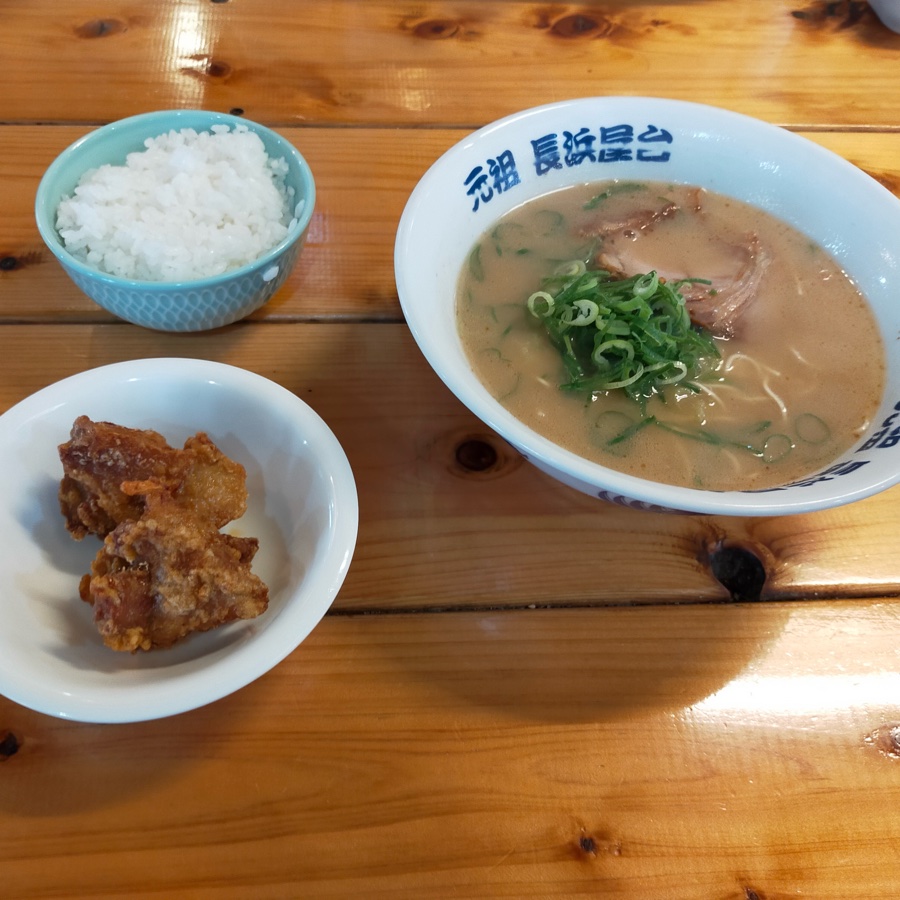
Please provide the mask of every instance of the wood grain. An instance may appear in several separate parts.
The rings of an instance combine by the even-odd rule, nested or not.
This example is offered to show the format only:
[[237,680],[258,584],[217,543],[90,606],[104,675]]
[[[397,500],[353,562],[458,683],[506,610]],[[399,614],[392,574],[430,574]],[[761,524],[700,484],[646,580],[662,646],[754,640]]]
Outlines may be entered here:
[[[900,487],[844,508],[800,516],[753,519],[655,514],[618,507],[575,492],[539,472],[465,409],[448,391],[422,358],[405,325],[297,324],[245,324],[202,335],[165,335],[124,325],[2,326],[6,350],[0,361],[0,408],[4,409],[41,387],[84,369],[131,358],[184,356],[215,359],[260,373],[296,393],[324,418],[341,442],[355,471],[360,499],[360,534],[354,561],[335,607],[346,610],[583,605],[717,601],[731,594],[712,572],[713,557],[724,548],[744,548],[760,561],[768,576],[760,595],[765,599],[841,596],[896,596],[900,591],[900,569],[895,538],[900,531]],[[472,440],[495,458],[485,469],[466,467],[465,447]]]
[[223,4],[185,0],[139,5],[121,0],[104,3],[34,1],[5,4],[0,49],[4,64],[0,78],[5,122],[103,121],[153,109],[192,106],[220,110],[243,109],[249,117],[274,124],[473,125],[544,102],[597,93],[660,96],[706,101],[791,126],[891,126],[900,118],[900,96],[878,89],[886,72],[900,62],[900,37],[885,28],[860,0],[800,0],[789,2],[671,0],[655,3],[633,0],[611,4],[520,2],[388,2],[384,0],[245,0]]
[[[500,116],[547,101],[599,94],[667,96],[724,106],[792,129],[842,155],[900,197],[900,37],[882,26],[863,0],[638,0],[578,4],[516,0],[161,0],[157,3],[13,0],[0,4],[0,412],[59,378],[118,360],[165,356],[215,359],[255,371],[292,390],[320,413],[342,442],[358,480],[361,519],[357,554],[331,611],[301,646],[267,675],[217,703],[174,718],[122,726],[83,725],[39,715],[0,697],[0,888],[15,900],[150,898],[570,898],[612,896],[626,900],[889,900],[900,885],[900,605],[900,488],[828,513],[753,519],[652,514],[609,505],[566,489],[538,472],[459,404],[425,363],[403,322],[393,279],[393,239],[406,198],[430,163],[469,131]],[[319,198],[307,248],[286,287],[249,321],[205,335],[165,335],[117,323],[74,288],[41,243],[32,217],[35,191],[44,169],[63,148],[96,124],[169,106],[234,110],[283,132],[313,164]],[[759,565],[764,580],[726,578],[719,565],[728,559]]]
[[[252,318],[275,322],[343,319],[397,321],[402,318],[394,282],[393,251],[396,228],[408,196],[423,173],[439,155],[467,134],[466,129],[281,129],[310,162],[319,186],[315,213],[307,243],[299,263],[283,289]],[[34,198],[42,173],[59,152],[90,129],[76,126],[0,126],[0,175],[3,179],[5,210],[0,220],[0,259],[13,260],[11,269],[0,268],[0,322],[110,322],[115,318],[95,305],[70,281],[40,239],[34,220]],[[803,134],[860,167],[900,196],[900,133],[813,132]]]
[[0,762],[0,861],[5,895],[18,898],[160,897],[223,898],[614,897],[676,900],[810,897],[822,900],[893,899],[900,865],[900,774],[896,605],[870,602],[327,617],[297,651],[261,680],[212,706],[168,720],[113,727],[80,725],[41,717],[0,699],[0,732],[19,748]]

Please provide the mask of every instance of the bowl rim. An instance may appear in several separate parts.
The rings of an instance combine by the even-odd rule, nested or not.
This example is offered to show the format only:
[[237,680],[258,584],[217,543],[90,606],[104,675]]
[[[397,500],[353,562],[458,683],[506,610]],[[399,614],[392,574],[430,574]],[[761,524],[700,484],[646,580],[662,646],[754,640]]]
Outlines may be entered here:
[[432,340],[420,309],[426,304],[412,299],[423,290],[406,270],[405,263],[417,224],[419,208],[424,206],[445,165],[494,133],[534,117],[599,104],[643,104],[712,117],[716,124],[731,121],[781,142],[781,146],[796,147],[845,173],[871,194],[900,208],[900,202],[890,191],[848,160],[803,136],[776,125],[733,110],[697,102],[651,96],[595,95],[556,101],[513,112],[464,135],[432,162],[413,188],[401,215],[394,247],[395,278],[402,311],[420,351],[444,383],[469,410],[522,453],[533,464],[564,483],[572,484],[571,478],[591,487],[589,491],[583,486],[578,489],[595,496],[630,505],[662,511],[715,515],[766,516],[811,512],[841,506],[878,493],[900,482],[900,469],[857,488],[827,491],[821,496],[803,496],[778,490],[744,490],[714,491],[656,482],[615,470],[581,456],[553,442],[526,426],[488,393],[472,373],[457,371],[454,363],[444,361],[442,352]]
[[[110,122],[89,131],[64,148],[53,160],[40,179],[35,195],[34,214],[38,230],[43,241],[60,262],[82,276],[121,289],[139,290],[148,293],[163,293],[171,291],[199,290],[240,278],[272,263],[301,238],[312,220],[316,198],[316,185],[311,166],[293,143],[268,126],[236,115],[211,110],[182,108],[158,110],[137,114]],[[283,239],[259,257],[237,268],[212,276],[196,279],[173,281],[155,281],[125,278],[104,272],[81,261],[68,251],[55,228],[55,224],[44,215],[51,180],[82,148],[100,142],[111,133],[159,121],[170,121],[174,117],[185,121],[147,134],[146,138],[157,137],[169,131],[190,128],[206,132],[215,124],[242,125],[259,134],[263,134],[283,148],[299,167],[306,191],[302,213],[294,222]]]
[[[342,586],[350,566],[358,538],[359,518],[358,494],[353,471],[340,443],[323,418],[295,393],[265,377],[233,365],[204,359],[157,357],[112,363],[73,374],[36,391],[0,415],[0,425],[16,430],[29,427],[31,423],[74,403],[72,391],[85,386],[96,389],[114,379],[118,384],[145,383],[161,378],[168,384],[206,383],[271,407],[275,414],[303,429],[302,442],[316,446],[315,467],[326,464],[322,476],[328,504],[327,537],[316,556],[325,562],[313,572],[306,572],[291,592],[291,598],[278,612],[279,619],[250,640],[238,642],[229,652],[216,654],[208,665],[188,669],[176,677],[137,683],[110,682],[109,693],[72,696],[60,686],[30,683],[0,660],[0,692],[14,702],[41,713],[75,721],[99,723],[120,723],[145,721],[172,716],[210,704],[251,684],[295,651],[324,618]],[[311,602],[297,602],[312,590],[316,593]]]

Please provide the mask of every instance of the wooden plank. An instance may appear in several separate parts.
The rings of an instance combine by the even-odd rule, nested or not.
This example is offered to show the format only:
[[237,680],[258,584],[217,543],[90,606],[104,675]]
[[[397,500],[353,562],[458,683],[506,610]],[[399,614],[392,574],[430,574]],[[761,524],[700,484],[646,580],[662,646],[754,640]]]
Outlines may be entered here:
[[[252,318],[273,321],[293,321],[326,318],[335,319],[400,320],[401,314],[394,281],[393,248],[398,221],[410,192],[429,165],[467,132],[460,130],[289,128],[281,130],[310,161],[319,188],[317,207],[306,248],[295,271],[281,291]],[[0,268],[0,319],[33,322],[110,322],[114,318],[95,305],[68,279],[40,239],[34,220],[34,197],[42,173],[60,151],[90,129],[76,126],[29,127],[0,126],[0,173],[4,186],[4,214],[0,221],[0,257],[12,260],[11,269]],[[804,135],[847,158],[900,196],[900,133],[861,133],[815,132]]]
[[320,898],[522,897],[725,898],[893,899],[900,862],[900,706],[900,626],[895,605],[876,601],[346,617],[328,616],[300,648],[266,677],[212,706],[171,719],[132,725],[88,726],[43,717],[0,699],[0,868],[6,895],[15,898],[178,897],[265,898],[304,896]]
[[[654,514],[617,507],[573,491],[537,471],[462,406],[427,365],[404,325],[299,324],[295,325],[240,325],[207,335],[165,335],[127,326],[4,326],[0,331],[0,409],[5,409],[33,391],[70,374],[110,362],[141,357],[191,357],[215,359],[252,370],[279,383],[305,400],[327,421],[346,450],[358,482],[361,511],[360,537],[354,561],[336,604],[342,610],[673,602],[724,599],[730,593],[712,574],[711,561],[722,548],[747,548],[768,572],[762,598],[896,595],[900,590],[896,537],[900,530],[900,487],[850,506],[822,513],[755,519]],[[463,465],[474,441],[475,457],[494,458],[484,469]]]
[[[154,108],[193,106],[224,110],[241,107],[251,118],[283,124],[473,125],[519,109],[554,100],[597,93],[699,98],[786,125],[892,126],[900,117],[900,95],[882,89],[884,74],[900,61],[900,41],[858,0],[783,2],[698,3],[694,0],[578,6],[532,2],[393,3],[386,0],[265,0],[204,4],[182,0],[150,4],[31,1],[5,4],[0,53],[5,63],[0,79],[6,122],[106,121]],[[828,87],[839,80],[840,92]]]
[[[402,321],[393,281],[392,247],[399,214],[418,177],[441,152],[477,125],[537,103],[597,93],[658,95],[711,102],[797,130],[846,157],[900,196],[900,95],[891,79],[900,58],[900,37],[882,27],[862,0],[549,4],[514,0],[396,3],[385,0],[161,0],[158,4],[16,1],[3,3],[0,140],[0,412],[49,382],[102,363],[152,356],[215,358],[266,375],[308,401],[336,431],[356,472],[361,502],[360,540],[349,576],[333,608],[303,645],[267,675],[223,701],[173,719],[123,726],[89,726],[43,717],[0,697],[0,885],[15,898],[262,898],[583,897],[886,900],[895,896],[900,868],[900,625],[899,488],[830,513],[750,519],[657,515],[611,506],[565,489],[524,462],[452,397],[425,363]],[[93,125],[145,110],[189,106],[238,110],[284,132],[312,162],[321,193],[308,248],[290,282],[253,321],[206,335],[163,335],[115,323],[72,286],[39,242],[31,210],[39,177],[57,152]],[[727,603],[731,590],[753,593],[747,582],[720,584],[712,564],[733,550],[758,560],[766,576],[754,604]]]

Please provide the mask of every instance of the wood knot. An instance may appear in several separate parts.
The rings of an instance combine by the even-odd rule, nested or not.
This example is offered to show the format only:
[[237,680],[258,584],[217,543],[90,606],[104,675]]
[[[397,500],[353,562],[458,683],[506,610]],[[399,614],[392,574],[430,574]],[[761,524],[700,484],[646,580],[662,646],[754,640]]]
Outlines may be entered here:
[[21,743],[15,735],[9,731],[0,731],[0,762],[4,762],[17,753],[21,746]]
[[597,844],[594,838],[590,835],[585,834],[580,837],[579,841],[579,845],[582,851],[586,854],[593,856],[597,856]]
[[194,55],[189,58],[196,63],[196,67],[185,67],[180,70],[183,74],[200,79],[227,80],[233,73],[232,66],[225,61],[202,55]]
[[791,14],[793,18],[817,28],[829,27],[839,31],[854,27],[866,18],[874,15],[866,0],[818,0],[806,7],[793,10]]
[[498,455],[496,449],[483,439],[475,438],[469,438],[458,445],[456,449],[456,461],[462,468],[472,472],[484,472],[496,466],[498,459]]
[[524,462],[523,456],[494,433],[475,431],[468,428],[458,428],[440,434],[430,444],[426,452],[433,463],[453,476],[468,481],[487,481],[505,477],[516,471]]
[[244,109],[239,107],[234,107],[229,110],[229,114],[235,116],[244,116]]
[[38,251],[29,251],[18,255],[8,254],[0,256],[0,272],[10,272],[19,270],[31,265],[40,263],[42,259],[42,254]]
[[598,19],[582,14],[572,14],[561,18],[555,21],[550,28],[551,33],[559,37],[569,39],[582,37],[586,35],[601,36],[610,34],[614,28],[613,24],[608,20],[602,18]]
[[210,59],[207,63],[205,72],[210,78],[221,79],[227,78],[232,73],[232,66],[223,60]]
[[865,737],[864,742],[867,746],[871,746],[885,757],[893,759],[900,759],[900,724],[881,726]]
[[416,37],[427,40],[440,40],[450,38],[454,36],[458,33],[460,27],[458,22],[448,19],[431,19],[419,23],[414,27],[413,33]]
[[94,19],[77,26],[74,30],[77,36],[84,39],[91,39],[107,37],[126,31],[128,27],[122,20],[109,18],[111,19]]
[[708,563],[713,575],[731,595],[731,599],[736,602],[755,602],[760,601],[767,576],[765,566],[756,553],[748,547],[738,544],[730,544],[718,541],[709,552]]
[[602,854],[618,857],[622,855],[622,845],[620,841],[611,839],[604,835],[598,837],[582,828],[576,844],[576,853],[578,858],[583,859],[587,857],[596,858]]

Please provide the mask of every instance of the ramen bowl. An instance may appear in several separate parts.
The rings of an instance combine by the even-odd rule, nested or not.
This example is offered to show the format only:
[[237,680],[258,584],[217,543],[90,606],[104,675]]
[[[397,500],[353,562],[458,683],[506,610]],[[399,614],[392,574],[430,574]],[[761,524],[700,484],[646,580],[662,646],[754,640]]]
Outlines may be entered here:
[[[802,513],[846,504],[884,490],[900,480],[900,305],[900,200],[851,163],[794,133],[731,111],[687,102],[637,97],[597,97],[560,102],[517,113],[482,128],[453,146],[430,167],[413,190],[400,221],[395,246],[395,273],[400,302],[410,330],[428,362],[460,401],[539,469],[568,486],[607,501],[648,510],[745,516]],[[866,428],[846,452],[797,480],[757,490],[709,490],[671,485],[620,472],[567,450],[524,424],[495,399],[472,370],[457,326],[456,309],[459,278],[475,242],[506,214],[530,200],[573,185],[613,180],[648,181],[697,186],[757,207],[795,228],[830,254],[868,300],[887,355],[883,394]],[[840,353],[840,338],[835,339],[834,353]]]
[[[355,549],[359,505],[352,471],[339,442],[318,414],[288,389],[241,368],[203,360],[164,358],[124,362],[87,370],[54,383],[19,402],[0,417],[0,478],[4,499],[0,512],[3,541],[0,552],[6,579],[1,601],[4,625],[0,632],[0,695],[39,712],[76,721],[116,723],[158,719],[209,704],[250,684],[298,648],[327,612],[343,582]],[[200,430],[246,471],[247,508],[242,517],[223,526],[223,533],[259,540],[251,569],[269,586],[268,608],[261,615],[189,635],[171,647],[131,654],[106,647],[93,620],[92,607],[79,598],[79,582],[103,544],[91,534],[78,542],[69,535],[57,500],[62,470],[57,447],[68,439],[74,420],[82,415],[132,428],[156,430],[175,448]]]
[[[75,284],[99,306],[126,321],[155,330],[174,332],[196,332],[224,326],[246,317],[263,306],[284,284],[302,251],[315,204],[315,185],[311,168],[295,147],[281,135],[259,124],[227,114],[201,110],[167,110],[142,114],[111,123],[88,133],[64,150],[49,166],[38,187],[35,204],[36,223],[42,239]],[[70,197],[84,174],[105,165],[123,166],[129,154],[143,151],[145,140],[189,128],[200,134],[222,127],[230,128],[245,127],[259,137],[270,160],[284,159],[287,167],[283,185],[289,192],[292,217],[285,236],[256,258],[217,274],[173,280],[142,280],[110,274],[88,263],[82,254],[73,253],[57,229],[57,214],[61,199]],[[237,224],[247,203],[227,210]],[[189,244],[198,229],[186,227],[182,245]],[[248,168],[237,165],[237,176],[246,175]],[[223,188],[223,194],[230,196],[235,191]]]

